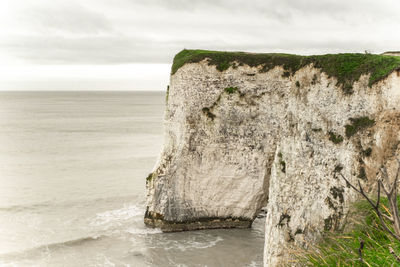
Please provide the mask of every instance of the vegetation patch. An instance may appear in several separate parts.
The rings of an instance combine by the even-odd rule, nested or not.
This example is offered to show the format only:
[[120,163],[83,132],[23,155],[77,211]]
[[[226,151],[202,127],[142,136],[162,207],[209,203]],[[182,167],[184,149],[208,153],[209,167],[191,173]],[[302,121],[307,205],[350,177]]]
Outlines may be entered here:
[[339,200],[340,203],[343,203],[344,201],[344,197],[343,192],[344,194],[344,190],[343,188],[333,187],[331,189],[330,187],[330,192],[332,195],[334,199]]
[[153,173],[150,173],[146,178],[146,183],[150,182],[153,178]]
[[229,94],[232,94],[238,91],[238,88],[236,87],[228,87],[223,90]]
[[336,144],[338,144],[342,142],[343,142],[343,137],[340,135],[336,134],[333,132],[329,132],[329,140]]
[[209,108],[206,107],[202,109],[202,112],[208,117],[212,120],[215,120],[213,119],[217,116],[211,112]]
[[333,203],[330,197],[326,197],[325,202],[324,200],[325,204],[327,204],[330,209],[337,211],[337,208]]
[[289,225],[289,221],[290,223],[291,216],[285,213],[282,213],[281,215],[277,226],[280,226],[281,227],[285,225],[285,223],[288,227]]
[[278,155],[279,159],[279,163],[281,167],[281,171],[284,173],[286,173],[286,163],[283,159],[283,156],[281,152],[279,152]]
[[[382,229],[377,214],[366,200],[364,200],[354,204],[353,210],[350,214],[348,220],[349,226],[342,232],[326,232],[322,240],[316,245],[308,249],[308,251],[300,251],[296,254],[301,266],[358,266],[362,267],[375,266],[399,266],[399,263],[391,252],[391,248],[398,256],[400,249],[400,243],[389,234]],[[389,217],[387,199],[381,198],[381,205],[382,213]],[[324,220],[326,230],[332,229],[332,218],[329,217]],[[362,260],[360,260],[360,252],[362,256]],[[399,206],[400,202],[398,198]]]
[[357,177],[363,180],[366,180],[367,178],[367,176],[366,171],[364,166],[360,166],[359,171],[359,173]]
[[372,126],[375,124],[375,120],[369,118],[365,116],[364,117],[354,118],[350,118],[351,124],[345,125],[345,132],[347,137],[349,138],[351,137],[359,131]]
[[370,147],[365,150],[362,150],[362,155],[365,157],[370,157],[372,153],[372,148]]
[[322,128],[313,128],[312,131],[315,132],[321,132],[322,130]]
[[336,173],[338,173],[342,171],[344,167],[341,165],[339,164],[335,166],[334,171]]
[[332,218],[330,215],[329,217],[324,219],[324,230],[327,231],[331,230],[332,228]]
[[304,234],[304,230],[303,230],[299,228],[297,228],[295,232],[295,235],[302,234]]
[[315,67],[320,69],[330,77],[335,77],[337,80],[337,85],[342,86],[344,94],[351,94],[353,83],[359,80],[360,76],[366,74],[370,74],[369,85],[370,86],[386,77],[395,70],[400,69],[400,57],[383,55],[352,53],[332,54],[322,55],[304,56],[276,53],[261,53],[229,52],[201,50],[185,50],[178,53],[174,58],[171,73],[174,74],[180,68],[187,63],[195,63],[207,59],[209,65],[216,66],[217,70],[224,71],[237,64],[240,66],[245,64],[251,67],[256,67],[261,66],[260,71],[265,72],[270,70],[277,66],[282,66],[284,70],[284,76],[292,74],[304,67],[311,64]]
[[318,79],[317,75],[315,74],[314,74],[312,79],[311,84],[315,85],[317,83]]

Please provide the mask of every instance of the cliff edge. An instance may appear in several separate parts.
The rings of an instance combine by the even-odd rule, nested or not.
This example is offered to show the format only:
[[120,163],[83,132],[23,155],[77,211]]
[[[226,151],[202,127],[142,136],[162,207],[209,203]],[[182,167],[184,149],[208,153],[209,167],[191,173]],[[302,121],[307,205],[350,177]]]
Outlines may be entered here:
[[144,222],[150,226],[159,227],[164,231],[176,231],[215,228],[249,227],[261,208],[267,205],[267,210],[264,260],[265,266],[275,266],[290,259],[288,248],[296,246],[304,247],[318,239],[323,231],[332,231],[343,226],[349,206],[358,196],[338,176],[339,171],[355,184],[358,180],[371,189],[380,167],[384,164],[390,167],[395,165],[395,157],[400,154],[400,57],[365,54],[344,54],[313,56],[302,56],[283,54],[257,54],[237,52],[220,52],[200,50],[183,50],[175,57],[172,69],[164,123],[165,133],[164,147],[154,170],[147,178],[147,208]]

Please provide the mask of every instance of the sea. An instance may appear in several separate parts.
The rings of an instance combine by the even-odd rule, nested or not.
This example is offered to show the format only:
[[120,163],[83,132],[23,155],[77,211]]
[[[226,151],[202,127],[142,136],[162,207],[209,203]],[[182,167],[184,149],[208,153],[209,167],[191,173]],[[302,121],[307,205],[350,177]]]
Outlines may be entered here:
[[264,235],[264,217],[257,218],[250,229],[229,229],[168,233],[163,233],[158,229],[147,228],[143,222],[145,207],[145,178],[152,170],[163,145],[163,116],[166,104],[164,92],[116,92],[112,91],[94,92],[17,92],[0,92],[0,266],[130,266],[134,267],[161,266],[208,266],[213,267],[262,266]]

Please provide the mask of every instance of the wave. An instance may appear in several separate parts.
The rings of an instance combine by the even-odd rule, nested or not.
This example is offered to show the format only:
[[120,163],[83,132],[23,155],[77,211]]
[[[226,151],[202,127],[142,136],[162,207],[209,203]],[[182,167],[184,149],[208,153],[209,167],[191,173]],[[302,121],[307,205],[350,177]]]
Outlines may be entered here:
[[[65,240],[55,232],[52,235],[50,240],[43,244],[25,244],[28,246],[17,251],[7,250],[0,254],[0,259],[12,260],[27,258],[34,258],[44,254],[52,254],[52,252],[66,248],[84,246],[91,242],[97,242],[106,238],[111,240],[114,239],[135,239],[139,236],[158,234],[162,233],[160,229],[146,228],[143,222],[144,206],[131,204],[124,204],[115,209],[108,210],[94,214],[80,220],[77,229],[80,232],[73,231],[73,236],[78,237],[73,239]],[[71,222],[76,224],[76,221]],[[44,205],[37,205],[40,207]]]
[[20,205],[0,206],[0,212],[20,212],[29,211],[47,208],[60,208],[81,205],[85,206],[104,201],[104,202],[117,201],[134,202],[138,204],[144,204],[144,200],[141,199],[141,196],[133,195],[127,195],[129,196],[114,197],[87,199],[67,201],[60,202],[48,201],[41,202],[24,205]]
[[187,240],[180,241],[172,240],[164,240],[167,242],[160,242],[163,249],[167,251],[170,250],[179,250],[183,252],[188,250],[197,249],[205,249],[213,247],[224,240],[222,237],[218,236],[215,237],[210,235],[206,235],[202,236],[198,236],[196,239],[195,235]]
[[0,206],[0,211],[7,212],[19,212],[29,210],[37,209],[49,206],[50,204],[50,202],[40,202],[42,203],[38,203],[27,205],[16,205],[4,206]]
[[134,235],[155,234],[159,234],[164,233],[158,228],[137,228],[131,227],[126,230],[127,233]]
[[97,215],[93,218],[92,218],[89,224],[91,226],[111,226],[115,225],[120,226],[122,222],[126,221],[130,221],[133,217],[141,216],[141,220],[144,213],[144,208],[136,205],[127,205],[125,204],[122,208],[118,209],[110,210],[103,212],[95,214]]
[[30,248],[19,251],[11,252],[4,254],[0,254],[0,258],[7,258],[19,256],[24,255],[28,256],[36,253],[39,252],[54,250],[59,248],[79,246],[85,243],[99,240],[108,237],[105,235],[102,235],[98,236],[90,236],[74,239],[51,243],[49,243]]
[[[14,258],[16,257],[20,258],[21,256],[30,258],[34,255],[40,254],[44,252],[50,252],[58,249],[62,249],[66,247],[75,247],[85,245],[91,242],[95,242],[103,240],[107,238],[112,238],[112,235],[108,234],[103,234],[101,235],[91,235],[74,239],[67,240],[50,243],[44,244],[37,246],[25,249],[18,251],[8,252],[0,255],[0,259]],[[159,234],[163,232],[159,229],[130,227],[123,232],[133,235],[138,235]]]
[[38,247],[34,248],[35,249],[44,249],[42,248],[50,249],[65,246],[69,246],[69,247],[82,245],[84,243],[92,241],[96,241],[101,239],[107,237],[106,235],[103,235],[99,236],[93,236],[83,237],[75,239],[59,242],[42,245]]

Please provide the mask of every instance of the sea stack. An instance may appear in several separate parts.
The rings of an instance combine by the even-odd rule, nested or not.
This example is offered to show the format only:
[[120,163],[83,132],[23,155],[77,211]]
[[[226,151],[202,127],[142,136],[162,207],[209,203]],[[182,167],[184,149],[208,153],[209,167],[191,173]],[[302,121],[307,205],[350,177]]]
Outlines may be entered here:
[[250,226],[262,207],[267,206],[264,257],[264,266],[276,266],[290,259],[290,248],[305,247],[317,240],[324,231],[333,231],[343,227],[350,205],[358,196],[339,175],[339,172],[355,184],[359,181],[367,188],[372,189],[381,165],[396,166],[395,158],[400,154],[400,57],[385,55],[359,54],[343,54],[312,56],[302,56],[283,54],[260,54],[236,52],[221,52],[198,50],[184,50],[175,56],[170,79],[164,123],[164,146],[154,170],[147,178],[147,209],[144,222],[150,226],[159,227],[165,232],[217,228],[245,228]]

